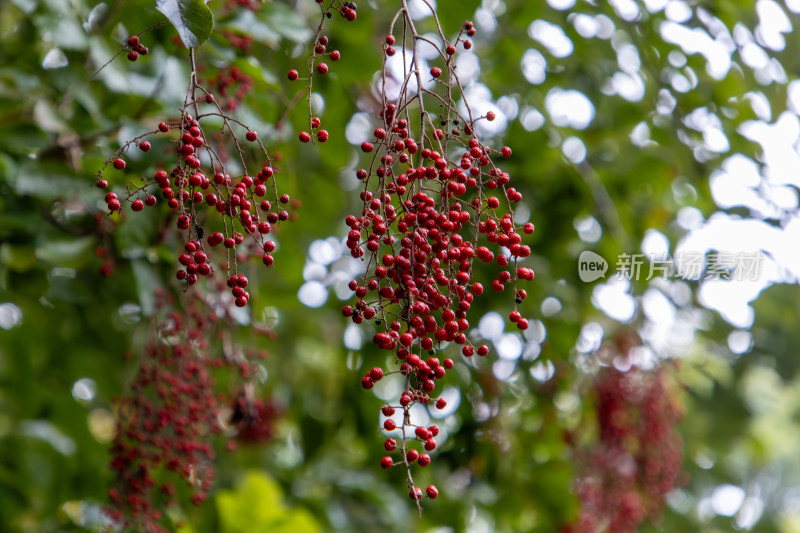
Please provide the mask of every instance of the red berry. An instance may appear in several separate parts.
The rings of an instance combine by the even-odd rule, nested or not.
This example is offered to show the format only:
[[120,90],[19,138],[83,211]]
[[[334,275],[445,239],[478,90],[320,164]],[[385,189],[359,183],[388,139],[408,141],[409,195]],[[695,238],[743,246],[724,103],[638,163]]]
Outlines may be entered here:
[[311,138],[308,132],[302,131],[299,135],[299,140],[304,143],[309,143]]
[[117,158],[113,161],[113,165],[115,169],[120,170],[124,169],[126,167],[126,163],[123,159],[119,158]]
[[318,141],[322,143],[326,142],[328,140],[329,136],[328,132],[323,129],[318,131],[317,136]]
[[169,131],[169,126],[164,122],[160,122],[158,128],[160,132],[165,132]]
[[496,114],[492,111],[488,111],[486,115],[487,120],[490,121],[494,121],[496,117]]
[[424,467],[430,464],[431,459],[430,455],[426,453],[422,453],[419,457],[417,463],[422,467]]
[[391,457],[387,456],[386,456],[381,459],[381,466],[383,469],[387,469],[392,467],[393,465],[393,461]]
[[257,132],[253,131],[248,131],[245,136],[247,141],[251,142],[255,142],[256,141],[258,137]]
[[409,491],[409,497],[413,500],[421,500],[422,496],[422,491],[420,488],[416,487],[411,491]]
[[396,449],[397,447],[397,443],[394,439],[390,438],[385,441],[384,446],[387,451],[392,451]]
[[139,37],[136,35],[132,35],[128,38],[127,42],[128,46],[133,47],[137,46],[140,42]]
[[512,153],[512,150],[508,147],[507,146],[502,148],[502,155],[504,158],[508,158],[511,157]]
[[108,183],[106,180],[102,179],[98,179],[95,184],[98,188],[102,189],[106,189],[108,187]]
[[426,493],[429,499],[435,499],[438,495],[438,490],[435,486],[431,485],[426,488]]
[[132,62],[136,61],[137,60],[139,55],[136,51],[132,50],[133,51],[128,52],[127,57],[128,60]]
[[396,425],[394,421],[391,419],[387,419],[386,421],[385,419],[383,426],[385,430],[390,431],[396,429]]
[[396,43],[395,39],[393,35],[387,35],[385,39],[386,44],[391,46],[392,45]]
[[362,379],[361,384],[364,389],[368,390],[373,388],[374,384],[372,378],[368,375]]
[[338,61],[340,58],[340,52],[337,50],[335,50],[330,53],[330,56],[333,61]]
[[139,149],[143,152],[148,152],[151,150],[151,146],[150,142],[145,140],[139,143]]
[[327,74],[329,69],[326,63],[322,62],[317,65],[316,69],[319,74]]
[[442,75],[442,71],[441,68],[437,67],[432,67],[430,70],[431,76],[434,78],[438,78]]
[[298,79],[299,75],[298,71],[293,69],[288,72],[288,79],[291,81],[295,81]]
[[383,373],[382,369],[378,367],[375,367],[371,369],[369,373],[369,377],[374,381],[378,381],[383,378]]
[[142,211],[144,207],[144,203],[142,200],[138,199],[134,201],[133,201],[131,205],[131,209],[135,212],[137,212]]
[[374,148],[373,144],[369,142],[365,142],[361,144],[361,150],[366,153],[372,152]]

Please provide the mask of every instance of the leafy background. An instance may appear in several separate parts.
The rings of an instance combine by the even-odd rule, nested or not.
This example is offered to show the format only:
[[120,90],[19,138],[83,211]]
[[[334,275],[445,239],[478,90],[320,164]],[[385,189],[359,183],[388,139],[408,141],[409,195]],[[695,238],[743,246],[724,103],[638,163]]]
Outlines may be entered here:
[[[282,188],[303,202],[297,221],[282,228],[275,270],[259,274],[251,305],[253,320],[275,326],[276,341],[242,334],[242,342],[269,350],[260,393],[284,406],[273,443],[219,454],[217,490],[207,506],[179,510],[190,531],[552,531],[575,516],[578,506],[569,489],[576,469],[562,435],[591,418],[592,403],[582,396],[595,366],[579,348],[585,324],[600,324],[606,338],[659,321],[645,313],[644,297],[652,289],[666,296],[691,325],[691,343],[652,349],[656,357],[678,359],[687,415],[681,426],[688,483],[671,496],[662,521],[641,530],[800,532],[798,372],[798,291],[790,264],[782,281],[754,295],[755,321],[737,328],[699,300],[699,282],[637,282],[623,292],[636,300],[636,314],[618,322],[598,308],[597,283],[582,283],[577,276],[577,254],[588,248],[608,258],[642,251],[642,242],[652,229],[667,237],[672,252],[687,232],[678,215],[689,206],[708,218],[717,211],[780,228],[796,217],[796,191],[790,188],[782,216],[765,216],[747,205],[718,206],[708,178],[737,152],[763,165],[762,148],[740,133],[746,120],[770,123],[791,106],[791,84],[800,69],[794,2],[723,0],[668,3],[690,11],[682,25],[711,35],[721,27],[757,30],[765,9],[780,9],[790,22],[783,49],[760,46],[775,71],[749,65],[739,43],[731,53],[734,65],[721,80],[708,74],[706,58],[665,40],[661,30],[670,9],[666,2],[554,2],[438,0],[438,10],[449,35],[467,18],[477,20],[476,50],[482,81],[496,99],[507,95],[520,111],[538,110],[543,122],[536,129],[513,112],[501,140],[515,150],[506,167],[532,212],[535,279],[523,308],[539,335],[525,339],[527,352],[501,380],[492,357],[459,368],[448,382],[461,390],[459,410],[444,422],[448,436],[423,479],[435,481],[442,492],[419,519],[406,495],[401,474],[378,469],[382,438],[377,430],[379,400],[358,387],[362,368],[379,355],[369,347],[351,351],[342,341],[345,329],[333,291],[325,305],[311,310],[297,300],[312,242],[344,235],[343,217],[358,204],[343,175],[355,168],[357,153],[344,133],[381,62],[380,43],[398,2],[362,2],[355,24],[334,19],[327,35],[343,57],[315,87],[321,97],[319,111],[332,139],[324,146],[310,147],[294,141],[305,117],[301,108],[277,124],[298,88],[284,79],[286,70],[302,65],[318,12],[314,2],[272,0],[253,12],[217,1],[209,4],[216,17],[215,33],[197,52],[207,71],[234,65],[253,78],[255,87],[236,113],[282,154]],[[153,305],[152,292],[169,277],[171,244],[160,242],[155,214],[126,218],[113,233],[97,230],[91,210],[103,207],[91,177],[121,142],[177,114],[188,76],[186,53],[171,26],[160,27],[142,37],[151,54],[132,64],[120,58],[92,77],[129,35],[164,20],[151,1],[13,0],[0,3],[0,365],[0,530],[9,531],[99,530],[111,474],[107,467],[115,396],[122,392],[133,368],[123,357]],[[586,129],[563,126],[549,112],[546,96],[556,87],[581,91],[591,102],[596,114]],[[609,93],[608,82],[620,68],[624,43],[637,50],[643,93],[637,100]],[[686,120],[699,107],[717,115],[729,147],[719,152],[703,150],[703,135]],[[530,35],[532,21],[546,21],[561,28],[575,50],[561,57]],[[576,32],[575,14],[604,15],[614,26],[613,38],[587,38]],[[150,174],[165,146],[156,143],[147,158],[130,153],[127,176]],[[546,77],[535,84],[525,78],[523,57],[532,48],[546,58]],[[225,28],[248,33],[255,38],[249,54],[234,51],[222,36]],[[95,248],[106,246],[116,260],[112,278],[101,278]],[[487,293],[475,313],[508,312],[509,301]],[[564,140],[579,137],[588,156],[577,164],[564,154]],[[579,225],[594,219],[603,235],[594,243],[580,237]],[[732,332],[747,334],[748,349],[735,354],[729,341]],[[630,135],[640,123],[649,129],[651,143],[633,143]],[[657,112],[664,89],[676,102],[668,113]],[[675,90],[675,72],[695,81],[687,91]],[[549,298],[559,303],[556,313],[541,304]],[[549,379],[537,379],[543,369],[553,368]]]

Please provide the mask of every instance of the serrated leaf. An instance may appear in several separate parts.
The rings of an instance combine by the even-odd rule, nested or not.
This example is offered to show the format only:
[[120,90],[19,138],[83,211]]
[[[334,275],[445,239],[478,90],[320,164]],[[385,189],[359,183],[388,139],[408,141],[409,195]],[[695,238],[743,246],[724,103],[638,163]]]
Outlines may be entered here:
[[203,0],[156,0],[156,8],[167,17],[176,29],[185,46],[189,48],[197,47],[208,39],[212,32],[214,24],[213,14]]

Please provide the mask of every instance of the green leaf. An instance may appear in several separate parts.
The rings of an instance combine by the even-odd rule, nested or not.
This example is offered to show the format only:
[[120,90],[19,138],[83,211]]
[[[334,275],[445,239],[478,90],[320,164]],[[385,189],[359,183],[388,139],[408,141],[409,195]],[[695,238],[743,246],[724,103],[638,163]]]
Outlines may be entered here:
[[251,531],[269,531],[273,533],[293,533],[299,531],[314,533],[320,531],[320,526],[309,512],[302,508],[288,508],[283,505],[281,487],[272,479],[259,471],[249,471],[236,490],[221,490],[217,496],[216,501],[223,533],[243,533]]
[[213,14],[203,0],[156,0],[156,8],[170,20],[177,30],[182,41],[189,48],[197,47],[210,37],[214,24]]

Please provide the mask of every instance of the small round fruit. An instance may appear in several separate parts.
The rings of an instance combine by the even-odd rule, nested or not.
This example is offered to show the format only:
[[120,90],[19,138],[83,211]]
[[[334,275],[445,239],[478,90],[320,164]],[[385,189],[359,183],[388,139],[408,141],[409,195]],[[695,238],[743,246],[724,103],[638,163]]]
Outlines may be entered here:
[[248,131],[245,136],[247,141],[251,142],[255,142],[258,138],[258,136],[257,132],[253,131]]
[[149,152],[151,149],[151,145],[149,141],[143,141],[139,143],[139,149],[143,152]]
[[131,205],[131,209],[135,212],[137,212],[142,211],[144,207],[144,203],[142,200],[138,199],[134,201],[133,201]]
[[287,76],[290,81],[295,81],[298,79],[299,75],[298,71],[293,69],[289,71]]
[[435,499],[438,495],[438,489],[433,485],[431,485],[426,488],[426,493],[429,499]]
[[113,165],[115,169],[120,170],[124,169],[126,167],[126,163],[123,159],[119,158],[117,158],[113,161]]

